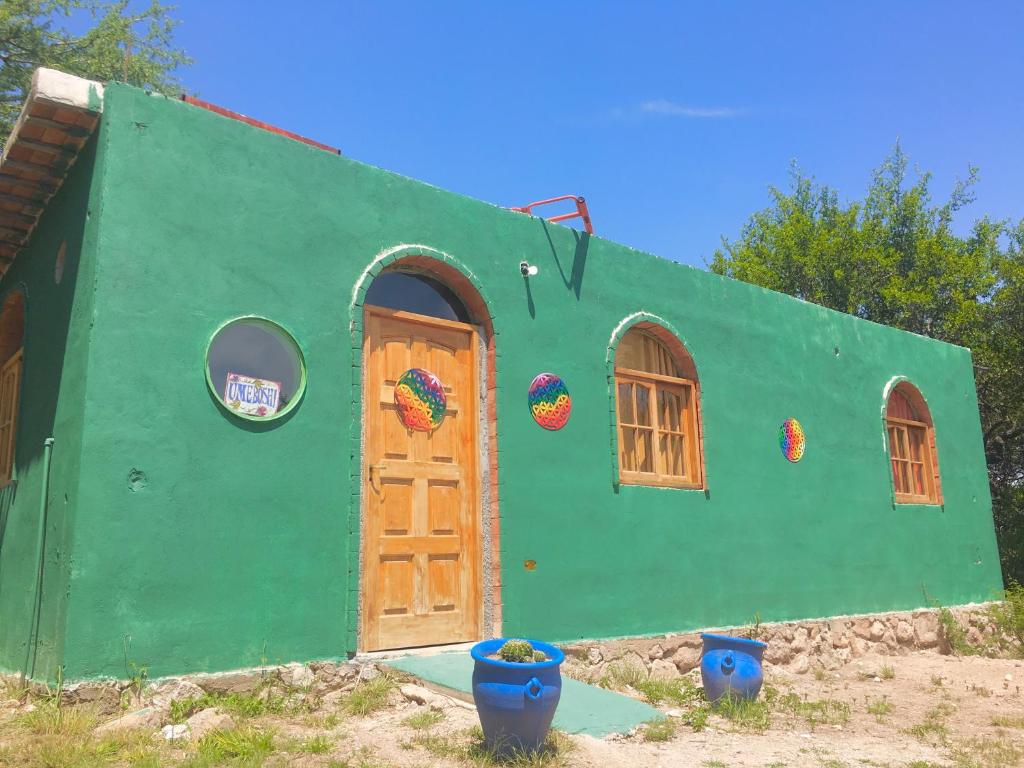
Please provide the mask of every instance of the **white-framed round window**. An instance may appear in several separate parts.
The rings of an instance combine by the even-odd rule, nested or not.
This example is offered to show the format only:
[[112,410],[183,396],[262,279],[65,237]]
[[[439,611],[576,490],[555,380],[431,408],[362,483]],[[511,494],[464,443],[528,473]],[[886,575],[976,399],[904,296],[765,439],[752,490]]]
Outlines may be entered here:
[[293,409],[301,399],[306,386],[306,372],[303,354],[293,336],[279,324],[259,316],[244,316],[227,321],[212,336],[206,352],[206,378],[211,391],[220,404],[229,412],[241,418],[257,421],[266,421],[281,417]]

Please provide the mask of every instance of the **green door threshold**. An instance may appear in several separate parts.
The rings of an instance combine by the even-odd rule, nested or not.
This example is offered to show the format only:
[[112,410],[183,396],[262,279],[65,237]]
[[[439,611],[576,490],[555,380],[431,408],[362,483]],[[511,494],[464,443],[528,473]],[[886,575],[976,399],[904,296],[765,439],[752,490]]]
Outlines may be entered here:
[[[561,696],[554,718],[553,727],[566,733],[591,735],[598,738],[617,733],[626,733],[644,722],[664,718],[663,714],[649,705],[618,693],[577,681],[563,676]],[[460,699],[472,701],[471,681],[474,663],[469,653],[453,652],[427,656],[408,656],[381,662],[429,684],[450,690]]]

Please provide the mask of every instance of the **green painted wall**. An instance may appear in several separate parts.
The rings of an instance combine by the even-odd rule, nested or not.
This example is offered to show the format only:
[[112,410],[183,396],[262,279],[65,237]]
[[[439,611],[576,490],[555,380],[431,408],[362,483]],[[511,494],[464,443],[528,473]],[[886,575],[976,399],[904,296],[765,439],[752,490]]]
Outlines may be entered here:
[[[38,678],[54,678],[63,654],[66,601],[70,577],[73,522],[77,509],[83,409],[86,393],[86,362],[92,311],[92,278],[98,207],[101,200],[96,137],[85,146],[59,193],[50,202],[29,245],[0,280],[0,302],[16,289],[26,294],[24,363],[16,441],[15,482],[2,493],[3,504],[0,513],[0,671],[28,672]],[[43,442],[51,435],[54,439],[46,513],[46,527],[37,647],[33,655],[30,642],[39,569],[40,502],[43,491]],[[55,260],[62,240],[66,242],[65,270],[59,285],[55,280]]]
[[[424,244],[451,255],[483,289],[496,329],[504,631],[556,640],[652,633],[745,622],[757,611],[764,621],[916,607],[925,603],[923,590],[946,605],[988,599],[1000,581],[969,351],[881,327],[436,189],[191,107],[122,86],[109,87],[103,120],[103,221],[98,230],[94,326],[88,351],[83,442],[64,653],[68,678],[125,673],[125,658],[157,675],[345,655],[354,650],[358,539],[349,530],[358,513],[358,448],[350,441],[359,329],[350,334],[352,289],[377,254],[406,242]],[[606,356],[615,325],[639,310],[661,316],[677,330],[696,361],[702,384],[708,493],[614,486]],[[209,336],[225,319],[260,314],[288,327],[304,350],[310,381],[302,404],[278,423],[254,425],[223,414],[207,390],[202,359]],[[881,421],[882,389],[895,374],[909,376],[926,395],[936,422],[945,507],[893,506]],[[532,423],[525,392],[535,373],[549,370],[564,376],[574,399],[573,418],[564,430],[550,434]],[[784,461],[775,438],[780,423],[790,415],[802,421],[809,439],[806,457],[798,465]],[[517,271],[522,258],[541,267],[527,285]],[[145,484],[128,483],[132,471],[145,473]]]

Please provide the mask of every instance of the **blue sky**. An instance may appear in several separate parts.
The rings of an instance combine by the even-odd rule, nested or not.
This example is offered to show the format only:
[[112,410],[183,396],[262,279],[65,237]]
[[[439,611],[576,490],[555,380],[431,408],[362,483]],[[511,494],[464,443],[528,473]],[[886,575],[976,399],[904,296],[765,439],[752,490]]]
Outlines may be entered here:
[[1024,7],[1020,2],[674,3],[429,2],[384,3],[177,0],[178,41],[197,62],[181,74],[188,87],[202,98],[339,147],[347,156],[496,204],[511,206],[570,192],[587,196],[597,234],[695,266],[710,258],[723,235],[733,238],[751,212],[768,205],[768,186],[786,184],[791,159],[849,199],[861,197],[872,172],[899,139],[914,165],[934,172],[934,194],[942,198],[972,163],[982,170],[976,201],[957,224],[962,230],[982,214],[1020,219],[1024,214]]

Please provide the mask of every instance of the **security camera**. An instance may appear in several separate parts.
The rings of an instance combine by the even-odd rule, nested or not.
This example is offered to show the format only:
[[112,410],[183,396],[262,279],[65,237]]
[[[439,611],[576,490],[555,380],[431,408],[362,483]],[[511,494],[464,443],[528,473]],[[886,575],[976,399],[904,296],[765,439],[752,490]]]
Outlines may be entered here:
[[526,261],[521,261],[519,266],[521,274],[525,277],[537,276],[539,269],[536,265],[531,265]]

